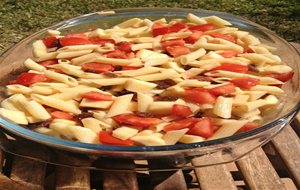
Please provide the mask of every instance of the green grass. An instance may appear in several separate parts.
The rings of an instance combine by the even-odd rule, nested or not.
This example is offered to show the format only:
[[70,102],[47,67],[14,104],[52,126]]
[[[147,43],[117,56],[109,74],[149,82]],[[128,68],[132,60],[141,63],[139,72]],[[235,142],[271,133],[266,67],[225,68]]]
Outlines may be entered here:
[[105,9],[137,7],[160,7],[197,8],[220,11],[227,12],[244,17],[268,28],[274,31],[288,41],[300,42],[300,5],[299,0],[218,0],[140,0],[53,0],[49,1],[37,0],[0,0],[0,52],[9,46],[19,41],[26,36],[43,28],[75,16],[92,12],[100,11]]

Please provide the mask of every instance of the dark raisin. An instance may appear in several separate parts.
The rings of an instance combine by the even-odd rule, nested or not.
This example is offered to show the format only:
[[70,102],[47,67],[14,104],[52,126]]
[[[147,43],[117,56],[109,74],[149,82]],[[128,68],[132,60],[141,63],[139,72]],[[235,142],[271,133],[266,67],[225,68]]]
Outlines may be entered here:
[[56,39],[53,43],[54,47],[61,48],[62,46],[59,40],[60,39]]
[[122,66],[117,65],[116,67],[115,65],[114,71],[118,71],[122,70]]
[[204,116],[203,112],[199,112],[201,111],[197,112],[193,117],[198,118],[202,118]]
[[114,95],[116,96],[120,96],[128,94],[133,94],[133,98],[132,99],[133,101],[137,101],[137,93],[125,90],[123,90],[121,91],[115,92]]
[[236,96],[233,94],[224,94],[221,96],[231,98]]
[[111,88],[113,87],[109,86],[103,86],[98,89],[105,91],[112,89]]
[[176,82],[170,79],[167,79],[163,80],[154,82],[157,84],[157,87],[155,88],[160,89],[165,89],[171,86],[176,85]]
[[81,114],[74,116],[76,118],[80,120],[84,119],[85,118],[92,117],[93,115],[93,113],[91,112],[82,112]]
[[198,75],[191,78],[194,79],[201,81],[213,82],[212,77],[206,76]]
[[136,115],[142,117],[155,117],[155,115],[151,113],[145,112],[135,112]]
[[183,69],[186,70],[188,70],[194,67],[191,66],[189,65],[183,65]]
[[113,78],[117,78],[118,76],[119,75],[112,73],[114,72],[104,72],[103,74],[108,77]]
[[50,125],[51,121],[52,120],[47,120],[45,121],[36,123],[32,123],[28,125],[27,124],[27,128],[31,129],[31,130],[35,129],[39,127],[48,127]]
[[175,101],[180,98],[176,96],[157,96],[153,98],[156,100],[154,101]]

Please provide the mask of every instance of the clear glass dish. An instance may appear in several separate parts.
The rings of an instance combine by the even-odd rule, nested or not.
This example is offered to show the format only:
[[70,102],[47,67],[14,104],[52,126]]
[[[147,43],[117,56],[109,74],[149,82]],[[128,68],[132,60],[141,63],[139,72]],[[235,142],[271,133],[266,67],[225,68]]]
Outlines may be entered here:
[[[131,147],[117,146],[111,146],[96,144],[88,144],[60,139],[40,134],[22,127],[0,118],[1,131],[10,135],[18,139],[25,139],[41,145],[47,149],[60,151],[61,150],[70,152],[66,154],[81,158],[75,163],[69,162],[65,162],[56,158],[44,158],[40,156],[17,152],[15,147],[8,142],[4,137],[0,139],[1,148],[8,152],[50,163],[83,167],[88,167],[94,169],[106,169],[129,170],[139,170],[150,169],[146,166],[137,164],[131,168],[119,166],[106,166],[86,164],[86,160],[95,160],[95,158],[113,157],[117,160],[131,159],[138,160],[151,160],[155,159],[164,160],[169,160],[171,164],[167,164],[163,169],[186,168],[210,165],[229,162],[238,159],[256,148],[261,146],[267,142],[279,132],[284,126],[288,125],[298,111],[300,104],[299,74],[300,70],[298,62],[300,59],[299,53],[287,42],[279,37],[271,31],[259,25],[239,17],[226,13],[202,10],[188,9],[154,8],[139,8],[135,9],[120,9],[114,10],[115,14],[99,12],[85,15],[68,20],[55,25],[40,31],[28,37],[5,52],[0,58],[0,64],[1,72],[0,76],[1,96],[4,97],[3,89],[9,79],[14,76],[14,71],[18,70],[22,68],[22,64],[26,58],[33,57],[31,45],[33,41],[43,38],[46,34],[48,29],[56,29],[62,31],[63,34],[85,31],[92,28],[108,28],[133,17],[156,19],[164,17],[167,19],[185,17],[188,13],[192,13],[201,17],[205,16],[216,15],[232,23],[234,27],[238,27],[242,30],[248,31],[257,37],[264,43],[277,48],[276,54],[280,56],[285,63],[292,67],[295,73],[294,77],[288,84],[284,85],[285,94],[279,98],[281,102],[277,111],[271,113],[263,119],[265,120],[263,127],[244,133],[220,139],[190,144],[181,144],[169,146],[135,146]],[[192,159],[200,156],[204,160],[200,163],[197,163],[191,166],[186,166]]]

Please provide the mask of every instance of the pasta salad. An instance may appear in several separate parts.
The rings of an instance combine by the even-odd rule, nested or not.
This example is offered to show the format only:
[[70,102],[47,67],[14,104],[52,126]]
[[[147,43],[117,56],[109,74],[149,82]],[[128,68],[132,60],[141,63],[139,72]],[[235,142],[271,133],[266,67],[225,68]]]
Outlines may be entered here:
[[175,19],[168,21],[164,18],[152,21],[148,19],[132,18],[108,29],[97,28],[85,32],[62,35],[60,31],[48,30],[47,36],[33,43],[33,58],[26,59],[23,64],[28,70],[20,74],[6,86],[7,98],[1,101],[0,116],[10,121],[40,133],[60,138],[87,143],[127,146],[150,146],[173,145],[179,143],[192,143],[226,137],[260,127],[263,121],[263,109],[275,109],[279,102],[277,96],[284,93],[281,86],[293,77],[293,70],[283,63],[279,56],[272,54],[276,49],[265,44],[248,32],[233,27],[231,23],[217,16],[200,17],[189,13],[185,19]]

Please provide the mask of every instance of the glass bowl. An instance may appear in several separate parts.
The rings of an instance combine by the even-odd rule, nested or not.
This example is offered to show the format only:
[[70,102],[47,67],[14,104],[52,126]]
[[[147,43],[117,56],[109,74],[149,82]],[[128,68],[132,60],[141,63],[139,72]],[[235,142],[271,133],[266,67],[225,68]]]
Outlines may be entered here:
[[[56,138],[37,133],[0,118],[1,131],[17,139],[25,139],[33,142],[52,150],[60,150],[67,151],[69,155],[84,157],[83,162],[67,163],[55,158],[45,159],[36,155],[35,156],[18,153],[15,147],[4,141],[4,138],[0,138],[1,146],[5,151],[38,160],[58,164],[86,167],[86,159],[91,160],[107,157],[122,160],[126,159],[143,160],[159,159],[168,160],[170,164],[165,165],[165,169],[176,168],[186,168],[211,165],[233,161],[243,156],[256,148],[261,146],[267,142],[279,132],[284,126],[288,125],[298,111],[300,105],[299,74],[300,68],[297,62],[300,58],[298,52],[287,42],[268,29],[259,25],[239,17],[226,13],[196,9],[146,8],[138,8],[136,9],[121,9],[113,10],[116,14],[112,14],[112,10],[106,12],[97,12],[77,17],[60,23],[40,31],[26,38],[19,43],[8,50],[0,57],[0,66],[1,70],[0,79],[0,84],[2,88],[2,99],[4,96],[3,90],[9,79],[14,75],[15,71],[22,68],[22,64],[26,58],[33,57],[31,44],[36,40],[44,37],[47,33],[47,29],[55,29],[59,30],[64,34],[71,32],[81,32],[96,28],[108,28],[133,17],[156,19],[163,17],[167,19],[175,18],[186,17],[187,13],[192,13],[201,17],[215,15],[220,17],[232,23],[234,27],[238,27],[242,30],[248,31],[257,37],[264,43],[277,48],[276,54],[280,56],[284,62],[294,69],[295,74],[292,80],[288,83],[284,85],[285,94],[279,97],[281,102],[277,110],[269,114],[264,119],[264,125],[258,129],[224,138],[202,142],[189,144],[182,144],[167,146],[136,146],[130,147],[80,143]],[[203,161],[192,166],[186,166],[192,159],[201,156]],[[89,164],[88,168],[101,169],[108,166],[94,166]],[[136,164],[134,168],[136,170],[148,169]],[[115,169],[129,170],[127,167],[115,166]],[[107,169],[114,169],[111,166]]]

